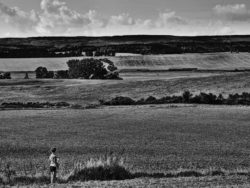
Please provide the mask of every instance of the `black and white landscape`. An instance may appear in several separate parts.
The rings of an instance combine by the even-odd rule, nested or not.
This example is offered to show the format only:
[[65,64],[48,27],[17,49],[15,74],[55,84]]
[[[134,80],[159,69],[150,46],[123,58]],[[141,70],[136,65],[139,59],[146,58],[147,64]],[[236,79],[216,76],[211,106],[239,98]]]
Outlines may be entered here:
[[51,148],[56,147],[60,165],[57,171],[57,179],[55,187],[213,187],[250,187],[250,46],[250,2],[246,0],[135,0],[0,0],[0,186],[50,187],[50,165],[48,161]]

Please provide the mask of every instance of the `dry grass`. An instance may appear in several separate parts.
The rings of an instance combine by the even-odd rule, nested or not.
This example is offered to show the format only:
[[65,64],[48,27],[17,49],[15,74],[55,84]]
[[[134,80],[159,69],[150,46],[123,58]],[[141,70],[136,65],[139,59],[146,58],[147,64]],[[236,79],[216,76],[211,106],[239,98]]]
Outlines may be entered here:
[[[75,164],[70,168],[66,168],[62,162],[62,166],[59,167],[59,172],[57,180],[58,183],[65,183],[75,181],[101,180],[122,180],[129,179],[133,178],[132,174],[128,171],[124,165],[123,158],[117,155],[107,155],[97,158],[91,158],[88,160],[83,162],[81,161],[77,161],[71,160]],[[37,163],[37,161],[32,161],[19,164],[10,161],[1,160],[0,171],[0,184],[7,184],[14,185],[19,184],[23,185],[40,184],[49,184],[50,180],[48,168]]]
[[103,180],[101,181],[108,180],[121,180],[132,179],[133,175],[128,171],[124,165],[124,159],[118,156],[112,155],[106,155],[106,156],[95,159],[91,158],[86,162],[80,163],[76,163],[73,170],[70,174],[68,178],[68,181],[80,181],[99,180]]
[[[177,178],[192,178],[195,182],[194,178],[198,178],[205,177],[208,179],[212,177],[221,177],[225,178],[236,177],[242,177],[242,179],[249,176],[249,171],[245,169],[238,169],[234,171],[231,171],[223,169],[218,169],[213,168],[200,170],[194,169],[186,169],[180,168],[176,170],[163,173],[152,173],[140,172],[134,173],[130,172],[124,163],[123,157],[114,154],[108,155],[107,154],[103,156],[98,158],[91,158],[84,162],[75,162],[74,166],[70,169],[68,169],[67,173],[63,174],[61,169],[60,168],[61,173],[57,177],[57,183],[62,184],[73,184],[76,182],[99,181],[112,181],[117,180],[121,181],[123,180],[152,178],[156,179]],[[27,169],[25,165],[23,169],[18,169],[10,162],[5,162],[4,165],[1,165],[0,178],[0,185],[45,185],[50,183],[50,177],[48,171],[44,169],[37,167],[40,165],[30,162]],[[98,182],[99,185],[104,183]]]

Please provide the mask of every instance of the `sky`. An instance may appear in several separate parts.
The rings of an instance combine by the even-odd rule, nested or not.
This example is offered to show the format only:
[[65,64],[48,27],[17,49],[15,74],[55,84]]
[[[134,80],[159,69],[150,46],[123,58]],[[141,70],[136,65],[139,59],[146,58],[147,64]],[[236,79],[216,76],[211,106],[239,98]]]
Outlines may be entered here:
[[159,35],[183,35],[187,36],[208,35],[250,34],[250,0],[0,0],[0,37],[20,37],[43,36],[101,36],[124,35],[142,34]]

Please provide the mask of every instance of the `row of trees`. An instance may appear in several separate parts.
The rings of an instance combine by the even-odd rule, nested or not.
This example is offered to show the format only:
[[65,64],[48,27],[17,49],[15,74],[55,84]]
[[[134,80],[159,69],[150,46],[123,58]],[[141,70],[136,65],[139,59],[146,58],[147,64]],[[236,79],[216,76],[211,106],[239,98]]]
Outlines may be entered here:
[[39,67],[35,70],[36,74],[36,78],[43,79],[49,78],[62,79],[75,79],[79,78],[88,79],[121,79],[118,72],[116,67],[113,62],[107,59],[97,59],[89,58],[91,59],[73,60],[68,60],[67,64],[69,68],[68,70],[52,71],[48,71],[46,67]]
[[46,67],[39,67],[35,70],[36,76],[36,78],[41,79],[67,79],[69,78],[68,71],[68,70],[51,71],[48,71]]
[[134,100],[128,97],[121,97],[123,96],[116,97],[110,100],[111,101],[106,101],[100,100],[100,103],[104,105],[137,105],[156,104],[164,104],[179,103],[200,104],[227,105],[250,105],[250,93],[245,92],[241,94],[235,93],[237,94],[231,94],[226,97],[225,97],[221,94],[217,95],[210,93],[203,93],[203,92],[197,95],[194,95],[188,91],[186,91],[180,96],[166,96],[158,99],[152,96],[149,97],[145,99],[143,98],[139,100]]
[[1,104],[1,107],[6,108],[55,108],[70,107],[70,104],[66,102],[57,102],[53,103],[47,102],[29,102],[25,103],[19,102],[14,102],[6,103],[6,102]]
[[149,54],[170,54],[193,53],[201,53],[224,52],[250,52],[250,43],[248,42],[233,43],[225,42],[224,43],[215,41],[202,42],[192,41],[185,42],[177,41],[172,42],[164,43],[155,43],[140,44],[136,43],[128,44],[124,43],[117,45],[109,45],[104,47],[90,46],[76,46],[78,47],[71,46],[59,49],[54,47],[49,49],[42,47],[32,47],[18,46],[15,48],[0,47],[0,58],[19,58],[42,57],[77,57],[86,55],[87,56],[114,56],[118,53],[132,53],[148,55]]
[[85,52],[87,53],[84,55],[89,56],[115,56],[116,54],[116,52],[114,48],[112,47],[100,47],[93,50],[89,50]]

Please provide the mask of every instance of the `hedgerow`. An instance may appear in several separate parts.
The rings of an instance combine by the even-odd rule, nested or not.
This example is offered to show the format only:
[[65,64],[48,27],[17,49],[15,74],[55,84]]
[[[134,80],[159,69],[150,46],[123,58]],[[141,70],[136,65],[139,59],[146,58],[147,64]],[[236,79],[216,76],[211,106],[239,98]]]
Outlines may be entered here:
[[152,96],[147,97],[149,98],[144,98],[137,100],[132,99],[128,97],[119,96],[107,101],[101,100],[100,99],[100,103],[103,105],[136,105],[157,104],[164,104],[179,103],[198,104],[202,104],[223,105],[250,105],[250,93],[245,92],[241,94],[235,93],[237,94],[231,94],[226,97],[225,98],[222,94],[216,95],[212,93],[205,93],[201,92],[200,94],[196,95],[194,95],[188,91],[184,91],[182,95],[178,96],[172,95],[174,96],[167,96],[160,98],[156,98]]

